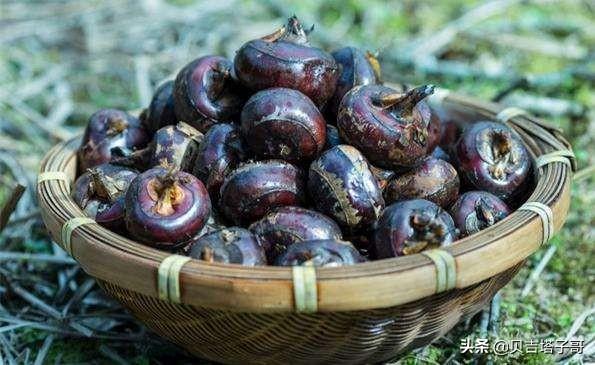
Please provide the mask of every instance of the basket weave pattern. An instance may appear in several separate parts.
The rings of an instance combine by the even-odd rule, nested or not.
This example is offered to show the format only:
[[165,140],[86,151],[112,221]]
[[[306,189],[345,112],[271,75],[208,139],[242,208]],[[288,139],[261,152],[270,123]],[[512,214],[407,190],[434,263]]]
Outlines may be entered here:
[[533,182],[535,187],[529,199],[535,208],[518,210],[495,225],[443,249],[453,260],[453,289],[440,292],[438,266],[427,257],[419,254],[336,268],[316,268],[315,276],[317,313],[296,313],[291,268],[269,267],[246,267],[206,263],[194,260],[185,263],[174,279],[179,286],[179,302],[160,300],[158,267],[171,255],[124,238],[94,223],[82,225],[69,230],[65,241],[64,228],[84,214],[70,197],[70,185],[76,174],[76,150],[80,140],[74,140],[58,145],[48,153],[41,166],[42,179],[38,185],[38,195],[42,217],[53,239],[67,249],[88,274],[96,278],[102,287],[154,331],[198,356],[221,362],[237,364],[338,363],[373,363],[393,358],[403,351],[428,344],[449,331],[455,324],[479,311],[518,271],[526,259],[563,225],[569,205],[571,173],[575,166],[570,146],[558,130],[524,113],[511,113],[501,106],[450,93],[443,93],[438,102],[452,119],[468,122],[489,119],[507,123],[522,139],[535,161]]
[[126,307],[136,317],[154,331],[198,356],[226,363],[291,364],[339,363],[346,364],[373,363],[389,360],[405,350],[425,345],[437,339],[449,331],[454,325],[478,312],[517,272],[524,263],[520,264],[478,284],[434,295],[406,304],[388,308],[372,310],[307,314],[281,313],[256,313],[236,312],[173,304],[128,290],[107,282],[99,281],[101,287]]

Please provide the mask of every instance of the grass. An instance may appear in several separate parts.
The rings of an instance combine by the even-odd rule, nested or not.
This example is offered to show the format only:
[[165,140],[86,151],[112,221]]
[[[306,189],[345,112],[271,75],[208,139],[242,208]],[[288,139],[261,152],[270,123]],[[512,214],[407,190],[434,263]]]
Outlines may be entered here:
[[[553,53],[547,48],[526,51],[525,47],[501,43],[500,34],[509,34],[549,42],[562,51],[571,47],[592,51],[595,44],[595,18],[593,5],[582,1],[530,1],[512,5],[454,37],[437,56],[442,60],[455,61],[483,72],[479,77],[464,67],[462,74],[423,68],[402,60],[415,38],[430,37],[481,2],[457,0],[441,1],[299,1],[268,0],[261,2],[223,0],[216,3],[185,0],[169,1],[165,8],[151,8],[163,2],[107,1],[30,2],[4,1],[0,5],[0,151],[8,152],[26,172],[15,177],[32,181],[42,155],[56,142],[47,132],[77,133],[94,110],[105,107],[136,109],[147,103],[141,97],[195,56],[216,52],[230,57],[243,41],[267,33],[282,22],[282,18],[295,13],[316,26],[313,41],[329,49],[345,43],[380,52],[385,79],[416,84],[430,82],[489,100],[523,76],[538,78],[547,73],[553,77],[512,90],[501,102],[508,103],[523,92],[537,98],[548,97],[581,107],[579,113],[556,114],[547,109],[540,111],[544,118],[563,128],[573,145],[580,169],[594,165],[595,103],[593,88],[595,65],[591,57],[572,57],[570,52]],[[558,248],[527,296],[520,295],[533,269],[539,264],[547,247],[534,254],[512,283],[502,290],[498,339],[564,338],[577,318],[595,306],[593,288],[595,182],[592,175],[574,183],[570,212],[566,225],[550,243]],[[46,363],[111,363],[123,360],[133,364],[192,362],[183,353],[148,334],[149,342],[141,343],[57,335],[47,354]],[[480,336],[479,317],[467,324],[461,324],[443,339],[423,349],[403,355],[400,364],[472,363],[477,362],[538,364],[594,362],[593,355],[567,360],[544,354],[518,354],[515,358],[474,356],[458,353],[461,339]],[[77,290],[67,288],[61,302],[53,302],[55,293],[65,286],[55,284],[68,268],[12,262],[0,271],[0,277],[11,276],[44,300],[60,306]],[[21,227],[10,227],[0,238],[0,251],[55,252],[37,217]],[[16,359],[34,359],[49,332],[26,327],[3,334]],[[30,316],[30,305],[2,290],[0,294],[0,315]],[[85,309],[110,308],[114,305],[95,288],[91,291],[97,303],[86,299]],[[593,341],[595,322],[589,317],[576,332],[588,341]],[[131,333],[141,328],[129,318],[111,329],[116,333]],[[21,203],[20,216],[37,209],[33,200]],[[1,163],[0,175],[13,178],[14,171]],[[79,272],[72,279],[80,285],[87,276]],[[0,185],[0,202],[6,199],[7,190]],[[567,75],[563,70],[580,69],[582,73]],[[110,313],[122,313],[117,306]]]

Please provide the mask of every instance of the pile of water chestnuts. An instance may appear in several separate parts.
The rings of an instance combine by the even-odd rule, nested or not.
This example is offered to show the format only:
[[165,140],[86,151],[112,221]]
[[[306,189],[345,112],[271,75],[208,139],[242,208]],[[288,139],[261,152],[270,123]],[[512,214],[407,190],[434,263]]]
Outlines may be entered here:
[[526,194],[531,166],[528,152],[515,132],[502,123],[481,120],[467,125],[445,117],[427,103],[435,88],[431,85],[398,89],[382,85],[379,63],[372,54],[349,46],[329,53],[310,44],[307,30],[294,15],[277,32],[247,42],[237,51],[233,61],[220,56],[203,56],[188,63],[176,76],[158,87],[149,106],[137,118],[122,110],[102,109],[91,116],[77,156],[80,174],[73,190],[73,198],[85,213],[106,228],[149,246],[210,262],[249,265],[297,265],[338,266],[417,253],[427,249],[448,246],[504,219]]

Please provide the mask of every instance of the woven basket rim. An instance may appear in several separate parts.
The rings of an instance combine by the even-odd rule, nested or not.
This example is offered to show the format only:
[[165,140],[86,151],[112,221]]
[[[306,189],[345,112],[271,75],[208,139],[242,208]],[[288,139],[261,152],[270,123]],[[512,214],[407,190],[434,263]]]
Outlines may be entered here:
[[[316,268],[318,311],[344,311],[383,308],[403,304],[435,294],[437,277],[433,262],[423,254],[410,255],[336,268]],[[231,310],[259,312],[294,311],[292,269],[285,267],[245,267],[192,260],[183,266],[179,278],[182,303]],[[456,259],[456,288],[462,288],[477,283],[512,267],[536,251],[541,245],[542,222],[535,213],[517,210],[500,222],[445,249]],[[87,273],[102,280],[154,297],[158,297],[157,272],[160,262],[171,254],[151,248],[116,234],[96,224],[78,227],[72,235],[73,256]],[[550,163],[541,168],[536,179],[536,187],[529,200],[540,202],[550,207],[553,213],[553,224],[556,231],[563,225],[568,211],[572,168],[565,163]],[[55,241],[60,242],[60,228],[69,219],[85,215],[69,196],[69,188],[64,181],[53,180],[38,184],[37,192],[44,221]],[[523,114],[515,116],[506,121],[521,137],[534,158],[556,150],[572,148],[556,129],[531,116]],[[76,149],[81,141],[78,137],[57,145],[48,153],[42,162],[40,172],[62,171],[73,180],[76,168]],[[492,120],[503,110],[503,106],[448,92],[430,101],[444,107],[465,110]]]

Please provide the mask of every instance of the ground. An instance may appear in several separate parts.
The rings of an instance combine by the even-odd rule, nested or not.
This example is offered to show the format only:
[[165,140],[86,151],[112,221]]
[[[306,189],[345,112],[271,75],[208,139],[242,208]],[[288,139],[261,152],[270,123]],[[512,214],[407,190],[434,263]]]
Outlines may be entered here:
[[[213,53],[229,56],[245,41],[268,33],[294,13],[315,26],[314,42],[330,50],[346,43],[379,53],[385,80],[418,84],[429,82],[475,96],[525,108],[564,129],[576,152],[580,172],[573,184],[571,209],[565,226],[548,245],[532,256],[525,267],[492,305],[492,313],[500,316],[489,320],[489,310],[468,323],[459,324],[448,336],[395,362],[413,364],[473,363],[477,362],[542,364],[595,362],[593,342],[595,331],[593,281],[594,277],[594,166],[595,104],[594,84],[595,5],[588,1],[409,1],[261,1],[220,0],[215,2],[182,0],[106,1],[30,1],[0,0],[0,204],[9,198],[14,180],[29,187],[0,240],[0,358],[9,363],[108,363],[134,364],[192,362],[183,352],[152,335],[103,294],[100,289],[50,242],[40,220],[32,188],[41,157],[56,141],[78,133],[91,113],[101,107],[136,109],[146,106],[158,82],[172,77],[179,68],[197,56]],[[582,336],[590,346],[583,355],[568,357],[523,353],[510,358],[460,354],[461,339],[489,336],[493,339],[560,339],[569,335]],[[84,336],[91,327],[95,331],[92,337]],[[22,252],[33,255],[24,260]]]

